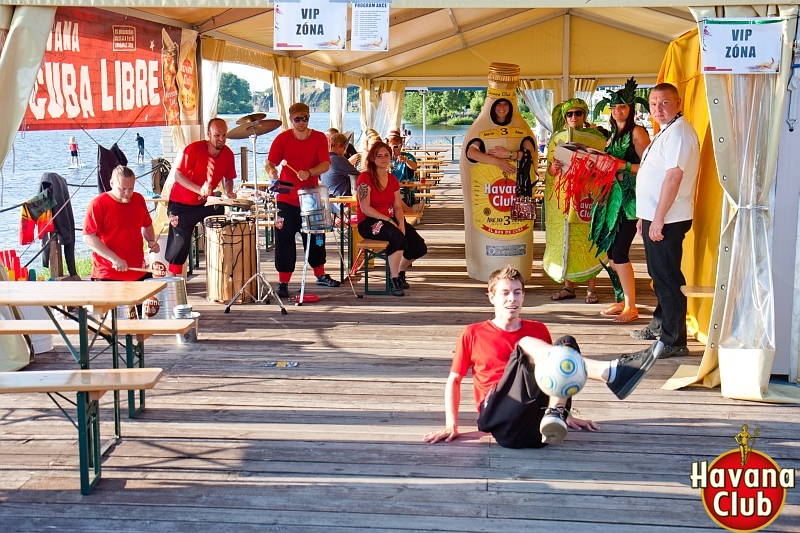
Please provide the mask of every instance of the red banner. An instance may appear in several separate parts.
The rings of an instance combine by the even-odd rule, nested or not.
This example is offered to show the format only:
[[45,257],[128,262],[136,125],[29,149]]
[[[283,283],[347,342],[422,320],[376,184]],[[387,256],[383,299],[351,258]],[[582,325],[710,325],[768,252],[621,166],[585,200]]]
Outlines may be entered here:
[[58,7],[46,49],[21,129],[34,130],[93,128],[124,128],[132,126],[157,126],[198,123],[196,33],[92,8],[72,8]]

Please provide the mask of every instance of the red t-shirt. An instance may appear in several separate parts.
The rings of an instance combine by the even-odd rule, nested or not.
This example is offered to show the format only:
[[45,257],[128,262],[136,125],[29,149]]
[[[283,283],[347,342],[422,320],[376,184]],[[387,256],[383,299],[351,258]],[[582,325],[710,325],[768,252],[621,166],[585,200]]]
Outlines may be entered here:
[[[193,183],[201,187],[205,182],[209,182],[211,190],[215,189],[223,178],[231,180],[237,178],[234,155],[228,146],[224,146],[218,157],[214,158],[208,153],[207,141],[203,140],[192,143],[187,146],[179,163],[177,169]],[[175,182],[172,187],[169,200],[188,205],[199,205],[205,203],[205,199],[198,199],[198,194]]]
[[475,402],[479,412],[483,400],[502,377],[512,353],[520,339],[530,336],[552,344],[551,337],[547,328],[543,323],[523,319],[521,328],[512,332],[502,330],[493,324],[491,319],[483,322],[467,326],[462,333],[457,344],[454,358],[450,370],[462,376],[467,376],[468,369],[472,369]]
[[[400,190],[399,182],[393,174],[389,174],[387,184],[383,191],[379,191],[372,183],[369,173],[365,172],[359,175],[356,185],[356,195],[358,195],[358,190],[363,184],[369,188],[370,192],[370,206],[386,217],[390,218],[394,218],[394,210],[395,192]],[[361,204],[359,200],[358,207],[358,220],[364,220],[365,216],[361,209]]]
[[[152,221],[143,196],[134,192],[128,205],[118,202],[108,193],[103,193],[91,201],[87,208],[83,228],[83,234],[96,234],[107,247],[121,258],[126,261],[129,267],[140,268],[144,267],[144,258],[142,228],[152,226]],[[125,281],[139,280],[144,273],[134,271],[118,272],[111,267],[111,262],[95,253],[92,253],[92,278]]]
[[294,186],[290,193],[278,193],[275,200],[297,206],[300,205],[297,192],[299,189],[319,186],[318,176],[313,176],[304,181],[300,180],[294,172],[287,167],[290,166],[297,171],[308,170],[325,161],[330,162],[329,148],[327,138],[322,132],[311,130],[309,137],[304,140],[298,140],[291,129],[279,134],[274,140],[270,148],[268,159],[273,165],[278,166],[284,160],[289,164],[282,167],[279,179],[286,182],[291,182]]

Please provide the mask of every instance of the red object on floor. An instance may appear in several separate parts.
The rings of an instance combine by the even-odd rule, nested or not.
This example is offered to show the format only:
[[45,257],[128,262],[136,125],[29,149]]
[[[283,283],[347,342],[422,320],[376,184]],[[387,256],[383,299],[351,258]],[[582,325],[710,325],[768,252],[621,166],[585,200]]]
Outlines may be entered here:
[[319,302],[319,299],[320,300],[318,296],[313,294],[305,294],[304,293],[303,298],[301,302],[300,295],[295,296],[295,302],[298,303],[312,303]]

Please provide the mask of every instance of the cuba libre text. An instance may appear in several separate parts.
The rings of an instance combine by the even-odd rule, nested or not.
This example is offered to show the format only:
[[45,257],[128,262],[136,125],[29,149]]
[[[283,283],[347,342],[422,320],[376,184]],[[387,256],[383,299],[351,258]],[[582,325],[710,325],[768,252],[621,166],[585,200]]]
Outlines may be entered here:
[[[718,517],[753,516],[768,516],[774,512],[774,502],[765,495],[764,489],[775,489],[779,487],[786,489],[795,487],[795,469],[772,469],[750,468],[713,468],[709,470],[707,461],[692,462],[691,484],[693,488],[705,489],[709,487],[715,489],[725,488],[730,489],[718,491],[713,498],[713,511]],[[740,489],[747,492],[747,496],[740,496]]]
[[[37,119],[43,119],[46,114],[53,118],[58,118],[65,114],[69,119],[80,116],[87,118],[95,116],[95,100],[97,80],[91,78],[89,66],[65,62],[44,62],[38,71],[34,88],[29,101],[30,110]],[[159,62],[154,60],[136,59],[132,61],[114,61],[113,66],[104,59],[100,59],[100,108],[104,111],[120,111],[160,104],[159,85]],[[67,21],[55,23],[47,41],[46,50],[56,52],[70,52],[80,59],[80,43],[79,24]],[[40,97],[40,87],[45,87],[47,97]]]

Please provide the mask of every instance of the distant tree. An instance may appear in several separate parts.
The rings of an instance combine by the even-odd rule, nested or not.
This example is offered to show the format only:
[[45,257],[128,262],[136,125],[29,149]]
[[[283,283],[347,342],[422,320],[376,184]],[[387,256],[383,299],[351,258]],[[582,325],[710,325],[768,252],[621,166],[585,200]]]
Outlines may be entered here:
[[232,73],[227,72],[223,72],[220,79],[218,114],[238,114],[251,113],[253,110],[253,99],[248,82]]

